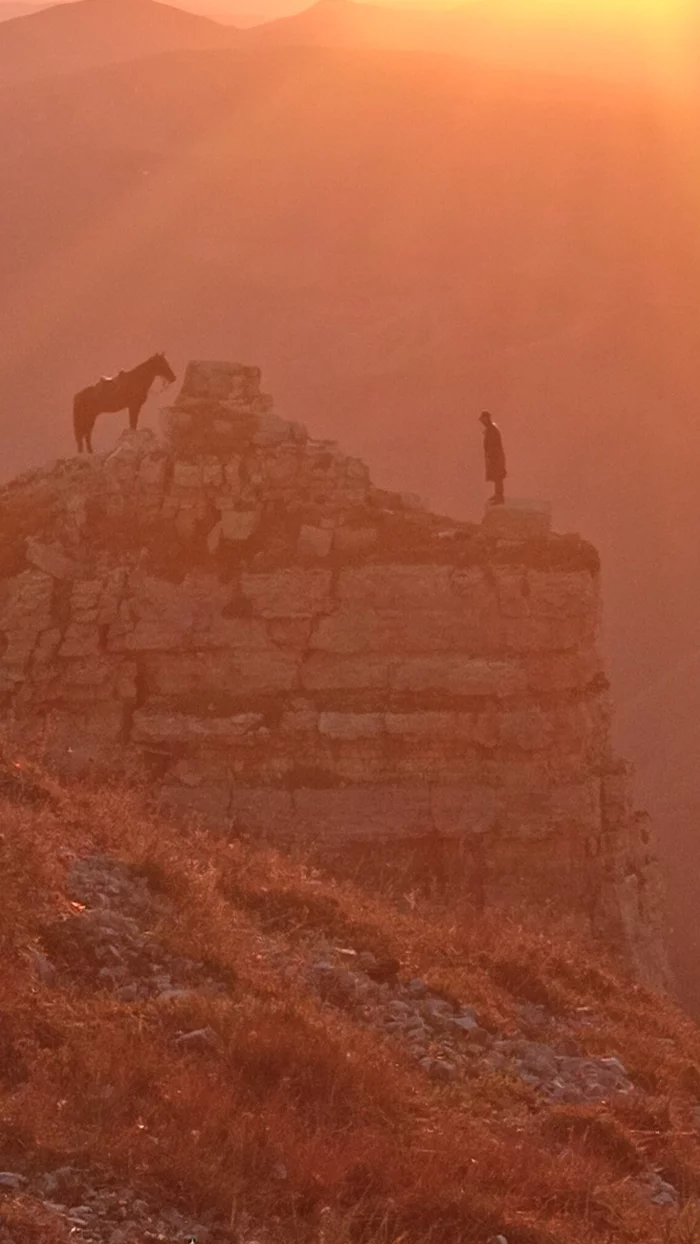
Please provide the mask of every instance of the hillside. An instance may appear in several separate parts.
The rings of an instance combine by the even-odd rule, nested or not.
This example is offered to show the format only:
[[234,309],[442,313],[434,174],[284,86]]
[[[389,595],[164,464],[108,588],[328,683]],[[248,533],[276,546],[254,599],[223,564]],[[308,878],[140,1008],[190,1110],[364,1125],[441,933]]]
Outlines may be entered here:
[[49,7],[38,3],[25,3],[24,0],[3,0],[0,4],[0,21],[4,21],[12,19],[16,17],[25,16],[44,7]]
[[198,50],[230,47],[236,33],[205,17],[188,13],[183,9],[149,0],[74,0],[70,3],[60,3],[3,21],[0,27],[0,85],[73,72],[91,66],[106,65],[176,50]]
[[693,1244],[698,1240],[700,1043],[697,1030],[666,1001],[621,978],[561,927],[479,918],[467,907],[446,909],[418,893],[397,898],[331,878],[304,862],[170,823],[146,811],[135,773],[129,791],[60,785],[5,745],[0,799],[1,941],[0,1236],[4,1244],[140,1244],[147,1240],[308,1242],[484,1244],[494,1236],[515,1244]]

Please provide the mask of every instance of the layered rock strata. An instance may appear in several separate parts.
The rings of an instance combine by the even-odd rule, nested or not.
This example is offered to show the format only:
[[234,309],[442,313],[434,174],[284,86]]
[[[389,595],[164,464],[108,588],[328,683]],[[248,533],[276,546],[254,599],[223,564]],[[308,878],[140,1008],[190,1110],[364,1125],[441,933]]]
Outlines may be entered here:
[[148,431],[124,435],[113,452],[89,460],[75,458],[18,479],[0,493],[0,692],[7,720],[75,768],[111,766],[130,752],[150,760],[170,804],[195,811],[223,828],[280,841],[427,843],[436,857],[444,847],[474,898],[486,905],[548,904],[571,913],[616,946],[651,980],[663,976],[658,882],[647,822],[634,811],[628,772],[611,754],[608,686],[596,647],[600,609],[598,557],[581,537],[551,534],[545,512],[491,514],[480,527],[427,514],[416,499],[373,487],[365,464],[274,414],[255,367],[190,364],[179,398],[162,416],[163,439]]

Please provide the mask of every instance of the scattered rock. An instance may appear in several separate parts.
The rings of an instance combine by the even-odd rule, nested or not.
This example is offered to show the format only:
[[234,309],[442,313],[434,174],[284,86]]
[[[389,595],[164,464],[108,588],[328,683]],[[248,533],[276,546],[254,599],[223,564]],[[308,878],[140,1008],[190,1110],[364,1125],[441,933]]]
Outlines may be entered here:
[[224,510],[221,516],[220,536],[223,540],[233,542],[243,542],[249,540],[260,525],[261,516],[259,511],[246,511]]
[[333,531],[329,529],[319,528],[308,525],[302,525],[297,546],[299,555],[303,557],[326,558],[330,553],[333,541]]
[[671,1184],[663,1180],[655,1171],[645,1182],[650,1202],[658,1207],[678,1208],[680,1204],[680,1196],[678,1190]]
[[151,927],[166,912],[169,901],[152,890],[146,877],[111,858],[95,855],[75,861],[68,876],[67,892],[75,907],[73,913],[42,928],[42,939],[46,953],[40,955],[42,978],[48,986],[65,982],[108,990],[126,1004],[153,997],[172,1002],[195,993],[210,996],[227,991],[228,985],[212,977],[201,963],[169,954],[152,938]]
[[19,1173],[4,1171],[0,1173],[0,1188],[8,1189],[12,1191],[20,1191],[27,1183],[27,1179]]
[[215,1048],[220,1044],[217,1035],[209,1026],[201,1029],[193,1030],[187,1033],[182,1034],[175,1038],[175,1044],[183,1048],[197,1050]]
[[400,965],[399,961],[393,958],[386,958],[377,960],[365,969],[367,975],[373,980],[380,983],[389,982],[395,980],[400,969]]
[[429,1060],[428,1073],[432,1079],[449,1082],[455,1080],[457,1076],[457,1065],[442,1059]]

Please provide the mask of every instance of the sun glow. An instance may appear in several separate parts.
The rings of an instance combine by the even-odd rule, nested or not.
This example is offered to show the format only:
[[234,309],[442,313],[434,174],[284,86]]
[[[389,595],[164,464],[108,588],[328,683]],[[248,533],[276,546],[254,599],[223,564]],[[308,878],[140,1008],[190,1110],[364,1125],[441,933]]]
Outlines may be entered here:
[[484,15],[520,21],[551,19],[592,20],[596,22],[617,23],[621,19],[632,25],[658,24],[690,18],[694,6],[687,0],[464,0],[457,5],[454,0],[360,0],[364,2],[400,8],[433,10],[470,9],[483,11]]

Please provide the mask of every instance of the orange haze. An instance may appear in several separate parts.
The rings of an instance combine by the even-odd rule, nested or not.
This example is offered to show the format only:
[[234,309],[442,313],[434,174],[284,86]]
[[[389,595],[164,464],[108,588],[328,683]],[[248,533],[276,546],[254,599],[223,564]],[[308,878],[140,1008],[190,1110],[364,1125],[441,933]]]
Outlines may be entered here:
[[[640,760],[642,784],[663,836],[682,930],[686,976],[695,972],[694,923],[700,805],[695,739],[700,712],[700,592],[699,429],[700,151],[694,80],[669,70],[699,45],[675,42],[665,21],[652,60],[689,98],[658,93],[636,43],[621,60],[602,57],[598,43],[578,40],[570,61],[556,60],[567,42],[513,44],[493,20],[476,56],[444,56],[432,24],[428,51],[405,50],[417,37],[414,16],[393,24],[346,0],[327,0],[310,14],[239,32],[142,0],[88,0],[0,26],[0,314],[3,463],[7,475],[53,455],[73,453],[69,411],[73,392],[98,376],[165,348],[181,368],[189,357],[225,357],[260,363],[283,412],[362,455],[388,484],[426,494],[433,506],[456,514],[479,515],[484,493],[476,412],[493,408],[505,432],[514,492],[552,498],[559,529],[578,529],[597,542],[603,554],[609,650],[625,745]],[[112,445],[124,421],[105,415],[97,431],[98,448]],[[468,12],[498,16],[500,1],[473,0]]]

